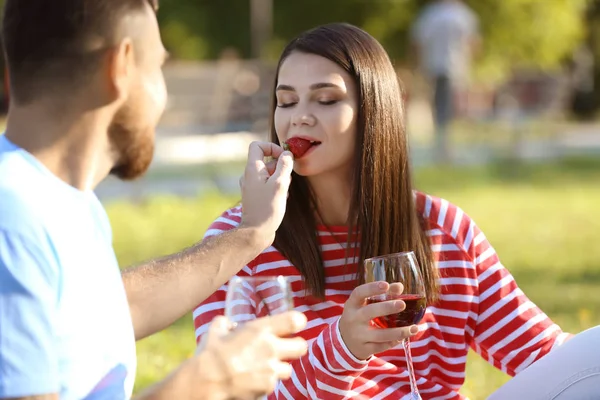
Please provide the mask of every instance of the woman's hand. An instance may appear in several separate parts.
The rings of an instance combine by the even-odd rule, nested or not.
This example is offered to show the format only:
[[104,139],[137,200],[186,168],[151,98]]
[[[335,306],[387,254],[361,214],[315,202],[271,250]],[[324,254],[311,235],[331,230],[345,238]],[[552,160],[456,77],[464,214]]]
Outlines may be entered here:
[[373,355],[384,351],[395,346],[404,339],[408,338],[418,332],[417,326],[384,329],[373,326],[371,320],[378,317],[394,314],[403,311],[406,305],[402,300],[392,300],[375,303],[367,304],[367,299],[376,295],[389,294],[395,296],[401,295],[403,289],[402,284],[398,283],[389,284],[385,282],[370,282],[355,288],[346,302],[339,323],[339,327],[342,338],[350,352],[358,359],[365,360]]

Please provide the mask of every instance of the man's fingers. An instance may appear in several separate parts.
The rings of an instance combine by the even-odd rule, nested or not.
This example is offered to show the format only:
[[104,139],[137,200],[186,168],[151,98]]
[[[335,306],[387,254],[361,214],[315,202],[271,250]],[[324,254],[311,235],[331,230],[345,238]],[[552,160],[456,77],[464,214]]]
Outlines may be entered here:
[[264,364],[264,368],[255,371],[254,379],[249,383],[249,387],[246,387],[246,393],[241,393],[235,396],[236,399],[245,400],[253,400],[261,398],[265,395],[271,394],[276,388],[278,380],[287,380],[292,376],[293,370],[292,366],[288,363],[271,360],[268,366]]
[[351,294],[347,302],[351,305],[357,308],[363,306],[367,298],[386,293],[390,285],[386,282],[371,282],[366,284],[361,285],[355,288]]
[[293,370],[292,366],[289,363],[285,362],[277,362],[274,367],[276,376],[281,380],[285,380],[290,378],[292,374]]
[[275,170],[272,176],[275,179],[282,179],[290,177],[293,170],[293,166],[294,162],[291,152],[285,150],[279,157],[277,161]]
[[276,160],[271,160],[266,163],[266,167],[269,174],[269,175],[273,175],[274,171],[275,172],[278,161]]
[[283,151],[281,147],[274,143],[268,142],[261,142],[255,141],[250,144],[248,152],[248,165],[256,165],[257,161],[263,162],[264,158],[269,156],[275,158],[279,158]]
[[218,335],[224,335],[228,333],[229,333],[231,324],[227,318],[223,316],[217,316],[212,320],[210,325],[209,328],[209,332],[213,332]]
[[299,358],[303,356],[307,353],[307,342],[303,338],[297,337],[296,338],[284,339],[278,339],[276,343],[274,343],[274,347],[278,358],[282,360],[294,360]]
[[306,316],[302,313],[297,311],[287,311],[287,312],[257,319],[250,322],[247,324],[259,327],[265,327],[274,334],[282,337],[296,333],[301,330],[306,326],[307,322]]
[[245,174],[248,179],[256,178],[262,181],[266,181],[276,170],[275,163],[271,166],[270,162],[265,163],[265,157],[280,158],[283,153],[283,149],[274,143],[264,142],[252,142],[249,148],[248,157]]
[[211,340],[215,340],[216,337],[221,337],[226,335],[230,333],[231,326],[230,322],[226,317],[222,316],[216,316],[211,322],[209,326],[208,332],[203,336],[201,340],[196,347],[195,354],[201,353],[206,347],[207,341]]

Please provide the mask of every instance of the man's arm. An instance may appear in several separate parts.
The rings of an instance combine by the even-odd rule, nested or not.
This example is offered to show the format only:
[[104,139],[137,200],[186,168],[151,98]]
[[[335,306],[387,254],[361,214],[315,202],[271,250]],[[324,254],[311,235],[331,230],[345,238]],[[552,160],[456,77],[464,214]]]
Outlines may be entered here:
[[[284,215],[293,164],[291,153],[272,143],[253,142],[250,146],[247,166],[241,182],[243,209],[241,222],[238,228],[205,240],[179,253],[155,260],[125,271],[123,277],[132,316],[136,339],[142,339],[167,327],[203,301],[272,243]],[[268,156],[278,159],[275,165],[267,165],[264,160]]]
[[224,284],[244,266],[253,259],[270,244],[265,242],[264,234],[255,228],[239,227],[219,235],[211,237],[179,253],[151,261],[142,265],[126,270],[123,275],[134,326],[136,341],[164,329],[198,305]]
[[205,380],[203,377],[206,368],[211,366],[205,361],[209,360],[203,360],[204,356],[200,355],[198,360],[191,359],[187,360],[176,370],[165,379],[150,387],[134,398],[134,400],[156,400],[179,399],[210,400],[228,400],[229,398],[225,389],[219,385]]

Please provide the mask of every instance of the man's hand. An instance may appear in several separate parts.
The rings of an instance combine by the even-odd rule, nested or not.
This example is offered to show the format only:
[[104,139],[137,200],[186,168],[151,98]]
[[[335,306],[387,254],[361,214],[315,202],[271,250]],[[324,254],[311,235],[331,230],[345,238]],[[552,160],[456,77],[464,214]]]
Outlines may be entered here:
[[293,368],[286,362],[301,358],[307,351],[307,342],[301,338],[286,338],[306,327],[307,319],[302,313],[295,311],[288,312],[251,321],[231,331],[229,321],[224,317],[218,317],[213,320],[208,331],[199,344],[195,356],[187,360],[168,377],[139,395],[135,400],[203,400],[254,399],[272,393],[278,381],[290,378]]
[[[272,244],[276,231],[281,223],[285,212],[288,191],[291,181],[291,175],[293,168],[293,155],[274,143],[264,142],[253,142],[249,148],[248,159],[244,174],[240,181],[242,193],[242,221],[239,228],[248,228],[256,231],[265,248]],[[276,165],[265,162],[265,157],[271,157],[277,160]]]
[[290,378],[292,371],[290,364],[282,360],[294,360],[304,355],[307,350],[307,342],[301,338],[281,338],[297,332],[305,327],[307,320],[302,313],[292,311],[285,313],[257,319],[244,324],[232,331],[229,330],[229,322],[223,317],[218,317],[213,320],[208,332],[203,338],[198,347],[197,356],[203,376],[197,378],[208,383],[208,387],[221,388],[227,398],[246,399],[255,399],[259,396],[270,394],[275,388],[278,381]]

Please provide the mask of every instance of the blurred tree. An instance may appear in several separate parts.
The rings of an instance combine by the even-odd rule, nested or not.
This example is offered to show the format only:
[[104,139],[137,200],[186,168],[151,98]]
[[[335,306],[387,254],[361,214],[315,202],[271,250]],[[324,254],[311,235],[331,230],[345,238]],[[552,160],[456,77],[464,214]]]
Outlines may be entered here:
[[506,0],[502,1],[488,0],[469,0],[465,2],[470,5],[480,17],[480,26],[484,41],[483,53],[478,66],[478,72],[484,79],[499,79],[512,69],[525,67],[545,70],[557,68],[581,42],[585,33],[585,23],[584,14],[589,0]]
[[185,59],[216,59],[225,49],[234,48],[244,57],[250,57],[251,44],[250,35],[250,0],[161,0],[158,16],[165,45],[174,58]]
[[587,27],[588,27],[586,40],[584,46],[585,50],[588,50],[591,57],[591,75],[590,79],[592,88],[591,92],[583,90],[576,91],[572,107],[575,114],[580,117],[585,118],[593,117],[600,106],[600,0],[589,0],[589,5],[586,16]]
[[[480,78],[488,80],[501,79],[514,68],[527,67],[546,69],[555,68],[582,40],[585,29],[584,13],[589,0],[465,0],[479,15],[484,44],[477,71]],[[415,16],[432,0],[304,0],[296,2],[285,0],[273,0],[272,36],[267,49],[261,53],[271,59],[276,58],[287,41],[295,35],[307,29],[327,22],[344,21],[363,27],[382,42],[392,57],[399,62],[407,62],[408,50],[408,33]],[[251,57],[252,41],[250,35],[250,0],[162,0],[159,16],[166,45],[177,59],[205,59],[217,58],[224,49],[234,47],[242,57]]]

